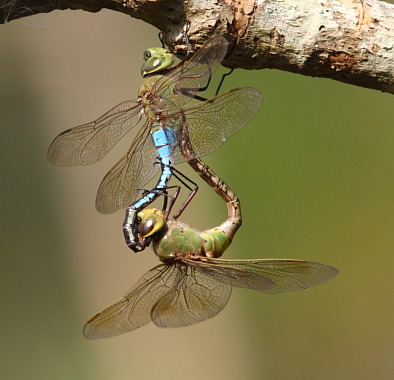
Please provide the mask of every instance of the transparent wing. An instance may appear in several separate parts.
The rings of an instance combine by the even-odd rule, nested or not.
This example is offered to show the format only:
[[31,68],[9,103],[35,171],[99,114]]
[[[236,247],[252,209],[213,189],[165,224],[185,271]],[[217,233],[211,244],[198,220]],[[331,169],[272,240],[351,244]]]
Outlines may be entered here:
[[152,309],[161,298],[178,286],[179,282],[179,272],[175,266],[161,264],[148,271],[129,291],[126,295],[111,304],[91,318],[85,325],[83,330],[85,337],[91,339],[106,338],[122,334],[136,329],[147,324],[152,321],[151,316]]
[[204,271],[199,267],[191,267],[184,265],[175,264],[179,273],[179,284],[162,296],[154,306],[151,314],[153,322],[160,327],[179,327],[191,325],[213,317],[221,311],[226,305],[231,294],[231,285],[219,281],[208,273]]
[[[256,89],[244,87],[231,90],[218,96],[199,104],[187,107],[182,111],[185,117],[188,128],[188,132],[192,148],[197,157],[203,156],[212,152],[222,145],[226,140],[250,121],[261,107],[262,103],[262,97],[260,92]],[[178,145],[174,150],[174,155],[175,163],[179,163],[185,160]],[[173,116],[181,118],[181,113]]]
[[96,209],[101,213],[111,213],[119,209],[129,206],[137,197],[138,189],[142,188],[151,179],[152,179],[159,169],[160,165],[155,164],[157,152],[151,140],[150,133],[150,126],[146,123],[139,131],[127,153],[122,157],[106,175],[102,181],[98,190],[96,201]]
[[93,122],[72,128],[65,131],[58,135],[50,145],[47,155],[49,161],[54,164],[60,166],[69,166],[94,163],[103,158],[114,145],[129,131],[140,121],[142,114],[139,105],[136,101],[130,100],[121,103],[109,111]]
[[236,260],[229,260],[205,258],[201,258],[197,261],[186,259],[181,260],[192,267],[198,267],[200,271],[220,282],[236,287],[252,289],[266,293],[274,293],[301,290],[327,282],[337,275],[338,271],[336,268],[323,264],[301,260],[279,259]]
[[147,272],[132,288],[128,293],[92,317],[85,325],[83,330],[85,337],[91,339],[106,338],[132,331],[153,321],[158,327],[180,327],[194,324],[214,316],[224,308],[231,294],[231,286],[220,282],[208,276],[198,268],[175,264],[171,265],[161,264]]
[[205,44],[186,62],[172,70],[157,81],[152,90],[150,100],[150,105],[155,112],[163,112],[168,115],[175,112],[194,97],[198,91],[207,87],[212,74],[221,63],[227,53],[228,42],[223,36],[215,36]]

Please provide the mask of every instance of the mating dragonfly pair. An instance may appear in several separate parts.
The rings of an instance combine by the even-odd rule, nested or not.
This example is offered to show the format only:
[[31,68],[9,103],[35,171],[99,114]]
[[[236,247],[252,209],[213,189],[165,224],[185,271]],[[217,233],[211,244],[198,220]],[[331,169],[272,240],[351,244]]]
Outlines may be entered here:
[[[219,66],[227,52],[228,42],[224,37],[216,36],[208,41],[199,51],[173,68],[173,56],[163,48],[148,49],[145,53],[145,62],[142,68],[143,83],[137,100],[124,101],[95,121],[63,132],[54,140],[49,149],[48,158],[54,164],[64,166],[94,163],[99,160],[130,130],[145,116],[144,125],[138,132],[128,151],[103,179],[97,194],[96,209],[104,214],[126,207],[126,216],[123,227],[127,245],[135,251],[140,251],[150,244],[162,263],[146,273],[127,294],[91,318],[85,325],[84,333],[87,338],[106,338],[134,330],[152,321],[160,327],[175,327],[191,325],[214,316],[224,308],[231,294],[232,287],[247,288],[269,293],[299,290],[328,281],[338,273],[335,268],[322,264],[300,260],[281,259],[225,260],[219,258],[230,244],[242,221],[239,200],[229,187],[198,158],[215,150],[253,117],[262,104],[261,94],[253,88],[237,88],[206,100],[196,94],[207,88],[214,70]],[[221,225],[200,233],[176,220],[197,189],[192,190],[191,195],[174,218],[170,219],[169,214],[173,204],[167,206],[167,188],[172,175],[180,177],[173,165],[186,161],[227,203],[228,217]],[[161,175],[154,189],[145,192],[141,198],[135,201],[138,191],[158,172],[157,159],[160,163]],[[146,208],[160,195],[164,195],[163,210]],[[201,100],[197,105],[185,105],[193,98]]]

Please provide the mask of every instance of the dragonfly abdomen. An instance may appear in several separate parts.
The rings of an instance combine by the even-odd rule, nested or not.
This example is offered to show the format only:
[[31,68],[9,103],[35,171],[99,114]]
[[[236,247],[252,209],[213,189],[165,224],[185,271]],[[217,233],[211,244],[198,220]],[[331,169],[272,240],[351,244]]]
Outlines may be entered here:
[[221,256],[231,243],[230,238],[221,228],[217,227],[200,233],[201,238],[203,243],[204,256],[211,258],[217,258]]
[[172,157],[173,150],[177,143],[177,137],[174,129],[164,126],[161,122],[157,122],[152,125],[151,137],[154,145],[158,153],[158,158],[162,164],[171,166],[174,161]]

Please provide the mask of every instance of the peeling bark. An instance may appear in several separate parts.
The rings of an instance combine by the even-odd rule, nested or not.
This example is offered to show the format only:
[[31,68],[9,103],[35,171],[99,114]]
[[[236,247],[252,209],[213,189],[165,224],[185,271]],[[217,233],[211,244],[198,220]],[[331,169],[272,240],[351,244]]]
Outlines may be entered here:
[[230,42],[229,54],[224,62],[227,67],[250,69],[273,68],[311,76],[328,78],[363,87],[394,93],[394,5],[377,0],[190,0],[105,0],[70,1],[62,0],[0,0],[0,21],[4,22],[38,13],[49,12],[56,9],[80,9],[92,12],[96,12],[104,8],[115,10],[145,21],[159,28],[163,33],[165,41],[174,52],[182,54],[185,48],[181,36],[186,20],[191,23],[189,34],[191,41],[197,49],[212,33],[223,34]]

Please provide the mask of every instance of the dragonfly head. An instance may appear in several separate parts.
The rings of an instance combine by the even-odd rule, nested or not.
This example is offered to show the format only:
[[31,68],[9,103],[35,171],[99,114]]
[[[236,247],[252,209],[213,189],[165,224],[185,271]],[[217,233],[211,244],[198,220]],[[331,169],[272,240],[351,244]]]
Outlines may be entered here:
[[174,58],[172,54],[168,50],[161,48],[150,48],[144,51],[144,59],[145,61],[141,69],[141,74],[144,78],[146,75],[162,71],[172,66],[174,62]]
[[144,239],[151,236],[162,229],[165,224],[165,220],[163,212],[157,209],[151,208],[153,209],[144,209],[138,213],[138,236]]

